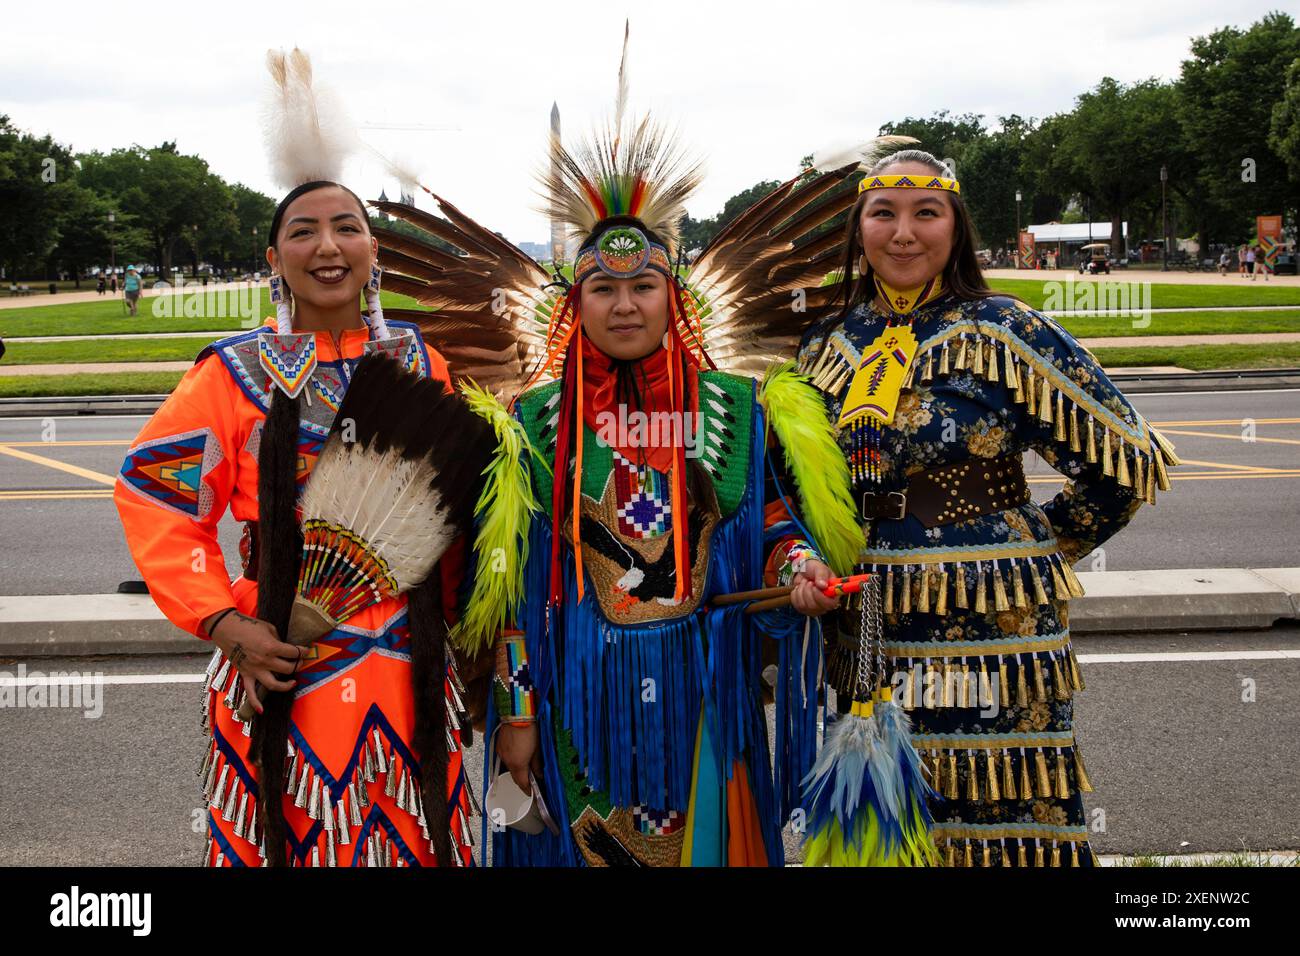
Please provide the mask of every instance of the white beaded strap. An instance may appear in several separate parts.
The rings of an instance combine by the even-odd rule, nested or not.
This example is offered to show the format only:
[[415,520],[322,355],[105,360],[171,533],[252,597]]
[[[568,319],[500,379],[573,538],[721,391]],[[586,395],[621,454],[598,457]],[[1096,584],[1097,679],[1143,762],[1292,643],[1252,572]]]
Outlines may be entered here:
[[380,284],[382,271],[378,264],[373,264],[371,268],[370,279],[366,286],[365,296],[369,314],[368,320],[375,340],[385,340],[389,335],[380,302]]

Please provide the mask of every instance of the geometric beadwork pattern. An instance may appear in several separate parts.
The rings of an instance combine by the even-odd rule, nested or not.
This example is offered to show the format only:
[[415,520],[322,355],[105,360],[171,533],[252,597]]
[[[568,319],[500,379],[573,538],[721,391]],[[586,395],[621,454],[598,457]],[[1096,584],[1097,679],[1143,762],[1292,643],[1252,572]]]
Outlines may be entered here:
[[670,835],[681,829],[685,823],[685,815],[675,810],[656,810],[643,806],[634,806],[632,810],[633,821],[639,832],[645,835],[656,836]]
[[304,333],[274,334],[267,331],[261,333],[258,338],[260,365],[272,381],[290,397],[296,397],[307,383],[316,364],[315,333]]
[[615,472],[616,500],[619,531],[626,536],[636,538],[651,538],[666,534],[671,522],[671,505],[666,476],[648,466],[641,468],[614,450],[613,455]]
[[214,493],[204,479],[223,458],[221,446],[210,428],[201,428],[193,431],[152,440],[128,450],[118,478],[131,490],[163,507],[196,520],[203,520],[212,509]]

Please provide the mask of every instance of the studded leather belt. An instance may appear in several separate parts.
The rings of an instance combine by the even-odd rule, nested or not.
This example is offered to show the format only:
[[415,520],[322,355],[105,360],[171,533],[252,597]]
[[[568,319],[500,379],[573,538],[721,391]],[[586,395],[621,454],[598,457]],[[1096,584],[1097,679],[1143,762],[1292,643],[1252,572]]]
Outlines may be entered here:
[[907,514],[914,515],[926,528],[946,525],[1019,506],[1031,500],[1032,496],[1024,475],[1022,459],[1018,454],[992,459],[971,459],[931,469],[912,475],[905,490],[882,493],[864,492],[860,501],[861,520],[902,520]]

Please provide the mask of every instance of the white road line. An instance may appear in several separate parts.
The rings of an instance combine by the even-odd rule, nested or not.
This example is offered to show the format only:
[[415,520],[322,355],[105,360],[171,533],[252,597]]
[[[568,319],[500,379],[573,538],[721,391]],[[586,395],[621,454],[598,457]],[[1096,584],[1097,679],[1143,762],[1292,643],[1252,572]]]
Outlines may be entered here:
[[[1276,650],[1197,652],[1176,652],[1081,654],[1077,656],[1080,664],[1148,663],[1153,662],[1206,662],[1244,660],[1300,660],[1300,649],[1280,649]],[[203,673],[185,674],[94,675],[65,676],[61,677],[29,676],[20,679],[0,672],[0,685],[17,687],[38,686],[84,685],[92,683],[132,685],[202,683],[206,677]]]
[[[1158,397],[1177,397],[1185,399],[1190,397],[1216,395],[1240,395],[1246,397],[1253,395],[1264,394],[1290,393],[1300,390],[1295,388],[1274,388],[1272,389],[1229,389],[1223,390],[1201,391],[1139,392],[1128,395],[1131,401],[1139,403],[1144,399]],[[1122,389],[1125,380],[1121,376],[1116,384]]]
[[100,675],[82,673],[75,676],[28,676],[20,679],[9,675],[0,674],[0,687],[63,686],[84,686],[92,684],[122,684],[126,685],[155,684],[180,684],[203,683],[205,674]]
[[1300,649],[1280,649],[1276,650],[1193,652],[1114,653],[1110,654],[1077,654],[1080,663],[1105,664],[1118,663],[1178,662],[1226,661],[1241,660],[1274,660],[1287,659],[1300,660]]

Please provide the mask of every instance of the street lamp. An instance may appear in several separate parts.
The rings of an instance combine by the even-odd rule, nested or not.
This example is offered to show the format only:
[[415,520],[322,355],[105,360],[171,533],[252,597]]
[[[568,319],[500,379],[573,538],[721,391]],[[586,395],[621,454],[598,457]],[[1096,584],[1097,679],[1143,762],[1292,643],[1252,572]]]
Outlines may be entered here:
[[1167,167],[1162,164],[1160,171],[1160,178],[1162,190],[1162,271],[1168,271],[1168,236],[1166,194],[1166,185],[1168,177]]
[[115,275],[115,250],[114,233],[115,213],[110,211],[107,216],[107,220],[109,225],[110,239],[110,273]]
[[1016,269],[1021,268],[1021,249],[1020,245],[1021,219],[1021,209],[1022,193],[1018,188],[1015,194],[1015,198],[1017,206],[1016,219],[1015,253]]
[[258,227],[254,226],[249,230],[253,240],[253,255],[251,260],[250,275],[257,270],[259,247],[257,239],[259,232]]

